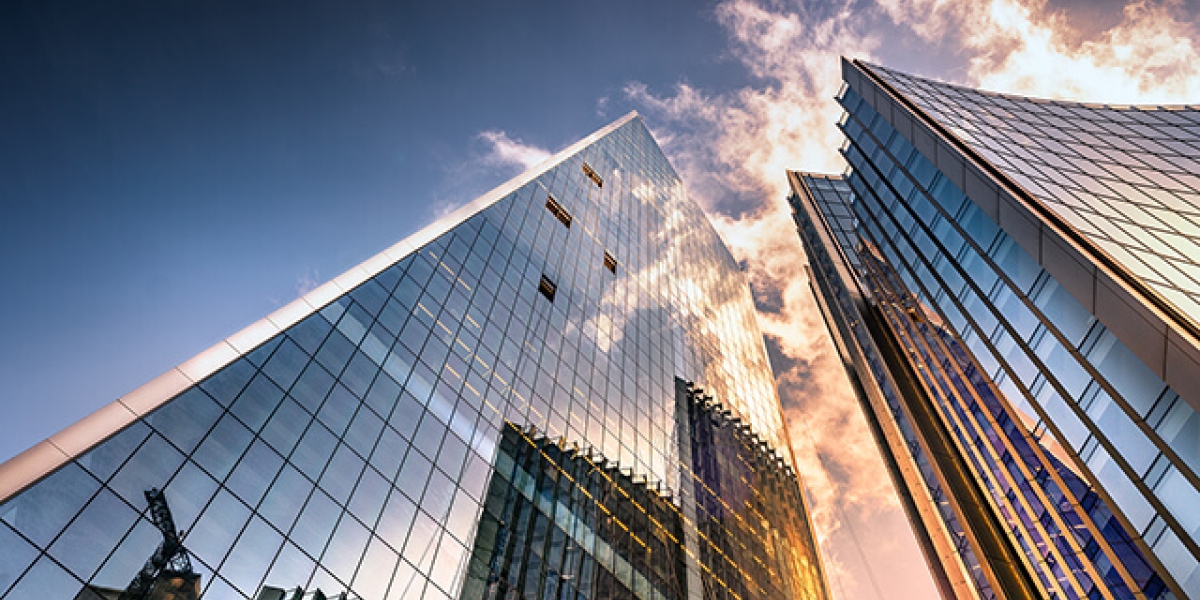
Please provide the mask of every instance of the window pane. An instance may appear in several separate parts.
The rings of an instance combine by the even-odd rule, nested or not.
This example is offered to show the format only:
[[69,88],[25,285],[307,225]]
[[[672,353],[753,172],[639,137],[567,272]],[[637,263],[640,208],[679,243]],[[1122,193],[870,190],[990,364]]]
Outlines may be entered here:
[[45,547],[61,529],[84,505],[99,488],[99,483],[74,463],[68,463],[59,470],[0,507],[0,518],[41,547]]
[[289,531],[296,517],[299,513],[314,486],[311,482],[292,466],[288,465],[284,467],[277,480],[272,486],[258,509],[260,514],[279,529],[285,532]]
[[279,471],[283,464],[283,459],[261,440],[256,440],[234,470],[226,483],[230,490],[250,506],[256,506]]
[[119,543],[137,518],[137,514],[108,489],[100,492],[88,505],[80,515],[55,542],[50,549],[51,554],[78,577],[88,580],[102,562]]
[[225,490],[221,490],[210,504],[197,524],[190,532],[185,540],[185,544],[189,551],[209,565],[219,565],[250,516],[250,510]]
[[136,454],[122,467],[120,471],[109,483],[110,487],[133,506],[143,506],[145,502],[144,493],[152,488],[163,489],[185,459],[183,455],[158,435],[154,433],[138,450]]
[[232,416],[227,414],[218,423],[193,456],[194,460],[216,478],[221,481],[229,474],[237,460],[250,444],[253,437],[252,433]]
[[256,596],[258,589],[267,569],[283,542],[283,537],[258,517],[252,519],[246,529],[241,535],[221,570],[221,574],[235,587],[252,598]]
[[14,583],[16,579],[33,561],[38,555],[38,551],[5,525],[0,524],[0,596]]
[[26,573],[12,590],[7,597],[14,599],[43,599],[74,598],[82,590],[82,583],[71,576],[60,567],[54,564],[47,556],[43,556],[35,564],[30,571]]
[[193,387],[158,409],[146,419],[152,427],[187,454],[191,452],[221,415],[222,408],[211,399],[200,388]]

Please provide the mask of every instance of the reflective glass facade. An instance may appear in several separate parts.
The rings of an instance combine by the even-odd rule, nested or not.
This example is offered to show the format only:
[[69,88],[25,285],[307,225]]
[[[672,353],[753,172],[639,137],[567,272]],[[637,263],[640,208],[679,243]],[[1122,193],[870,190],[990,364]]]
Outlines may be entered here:
[[[753,562],[781,554],[776,539],[796,543],[785,565],[800,575],[785,579],[799,598],[826,597],[751,296],[740,270],[637,116],[629,115],[406,241],[0,467],[0,485],[10,491],[0,504],[0,598],[353,598],[374,599],[519,597],[768,598],[768,593],[707,594],[706,589],[750,589],[782,568]],[[678,388],[685,379],[720,399],[727,417],[754,435],[763,468],[776,469],[759,489],[710,491],[705,483],[732,468],[729,445],[694,447]],[[740,555],[706,536],[745,522],[763,537]],[[790,507],[789,519],[773,524],[746,493]],[[699,532],[696,518],[716,497],[725,509]],[[690,462],[701,458],[724,466],[697,476]],[[149,503],[148,490],[161,490],[161,504]]]
[[[1158,195],[1200,206],[1183,188],[1161,185],[1191,168],[1148,160],[1149,147],[1186,156],[1193,111],[1084,106],[994,95],[931,82],[857,62],[844,64],[848,86],[843,89],[846,177],[833,179],[793,174],[793,204],[830,325],[876,426],[875,432],[910,503],[910,517],[922,530],[929,560],[945,566],[943,593],[957,597],[1159,598],[1200,596],[1200,486],[1195,455],[1200,449],[1200,422],[1192,406],[1145,361],[1145,342],[1099,306],[1103,298],[1086,296],[1051,250],[1063,239],[1095,239],[1094,273],[1111,271],[1103,256],[1110,242],[1085,229],[1083,238],[1050,237],[1081,214],[1143,203],[1125,188],[1151,193],[1142,175],[1128,178],[1122,168],[1158,173]],[[1164,243],[1157,225],[1139,217],[1127,222],[1104,217],[1107,228],[1128,232],[1120,262]],[[1137,264],[1126,270],[1179,306],[1200,287],[1172,275],[1169,281],[1185,294],[1172,296]],[[1191,246],[1171,240],[1159,260],[1176,265],[1196,258]],[[1055,212],[1034,225],[1018,208],[1038,207],[1042,201]],[[1177,145],[1158,146],[1178,126]],[[1087,170],[1071,157],[1087,156]]]
[[926,112],[1100,246],[1195,321],[1200,323],[1200,106],[1158,107],[1107,106],[1055,101],[1032,100],[924,80],[881,67],[874,67],[875,72]]

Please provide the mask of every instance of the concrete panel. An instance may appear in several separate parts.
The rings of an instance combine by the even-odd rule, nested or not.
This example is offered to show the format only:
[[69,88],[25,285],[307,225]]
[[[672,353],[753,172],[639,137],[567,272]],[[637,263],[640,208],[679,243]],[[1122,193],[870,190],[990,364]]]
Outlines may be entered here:
[[1166,328],[1164,323],[1143,307],[1133,303],[1130,294],[1102,276],[1096,285],[1095,312],[1096,317],[1134,352],[1157,375],[1165,379]]
[[333,279],[333,282],[346,291],[350,291],[375,275],[369,272],[360,265],[358,265],[345,272]]
[[210,375],[239,357],[239,352],[227,343],[222,341],[189,360],[179,365],[178,369],[194,383],[198,383]]
[[998,189],[993,182],[974,165],[965,165],[965,186],[963,190],[972,201],[989,217],[998,222],[999,218],[999,196]]
[[136,415],[119,402],[112,402],[49,438],[48,441],[66,455],[73,458],[83,453],[110,435],[122,429],[137,419]]
[[48,441],[44,440],[4,463],[0,463],[0,504],[47,475],[71,458]]
[[1080,255],[1075,249],[1046,229],[1042,229],[1040,234],[1042,238],[1041,245],[1042,253],[1041,264],[1051,276],[1090,312],[1095,312],[1095,268]]
[[281,331],[272,322],[264,318],[234,334],[225,340],[230,345],[241,354],[246,354]]
[[1195,411],[1200,412],[1200,350],[1173,331],[1169,331],[1166,352],[1166,375],[1165,380]]
[[133,413],[139,416],[144,416],[193,385],[193,381],[177,368],[173,368],[119,399],[119,402]]
[[910,140],[919,152],[932,163],[936,159],[937,147],[937,139],[933,133],[925,126],[918,125],[914,127],[913,136]]
[[901,135],[907,139],[912,139],[914,124],[911,114],[906,110],[898,108],[894,112],[892,124]]
[[998,225],[1020,246],[1040,263],[1043,261],[1041,249],[1041,228],[1039,223],[1031,218],[1023,207],[1018,205],[1016,200],[1004,193],[999,202],[999,212]]
[[937,145],[937,155],[935,160],[935,164],[940,171],[953,183],[961,189],[963,182],[963,178],[964,162],[961,153],[952,147],[943,140],[939,139]]
[[266,318],[276,325],[281,330],[287,329],[302,320],[314,312],[314,308],[302,298],[297,299],[271,313]]
[[303,296],[304,300],[317,310],[322,308],[346,292],[334,282],[330,281],[312,290]]

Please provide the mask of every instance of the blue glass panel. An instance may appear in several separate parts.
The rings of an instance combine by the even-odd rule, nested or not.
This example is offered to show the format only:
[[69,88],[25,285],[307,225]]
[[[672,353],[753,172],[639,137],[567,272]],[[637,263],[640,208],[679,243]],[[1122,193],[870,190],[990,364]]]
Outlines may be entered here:
[[261,440],[255,440],[229,477],[226,483],[227,487],[244,502],[250,506],[256,506],[274,480],[283,465],[283,458]]
[[314,356],[328,334],[332,329],[332,325],[318,312],[310,316],[288,329],[287,335],[307,353]]
[[347,509],[368,527],[374,526],[386,500],[391,487],[387,480],[372,468],[364,469]]
[[1146,415],[1165,387],[1164,383],[1122,343],[1110,332],[1106,331],[1094,347],[1087,353],[1088,357],[1105,378],[1140,415]]
[[255,367],[246,359],[240,359],[228,365],[201,383],[200,387],[221,404],[227,406],[241,391],[254,375],[256,371]]
[[299,470],[312,480],[318,479],[332,455],[333,451],[337,444],[337,438],[322,425],[318,422],[313,422],[305,433],[300,442],[289,459]]
[[232,469],[237,461],[249,446],[253,438],[253,434],[235,418],[227,413],[218,423],[193,455],[193,460],[208,471],[212,476],[219,480],[223,480]]
[[78,577],[85,580],[89,579],[133,525],[137,517],[137,513],[108,490],[102,490],[54,543],[50,548],[50,553],[64,566]]
[[327,370],[317,363],[310,363],[290,392],[290,396],[308,411],[315,414],[334,385],[334,378]]
[[42,556],[10,591],[6,598],[16,599],[43,599],[74,598],[82,588],[82,583],[52,562],[48,556]]
[[321,561],[322,565],[341,581],[348,582],[352,580],[361,558],[365,551],[370,535],[364,526],[347,513],[343,515]]
[[153,412],[145,419],[152,427],[185,453],[191,452],[221,415],[222,409],[199,388],[191,388]]
[[309,500],[288,538],[296,543],[311,556],[321,556],[327,542],[342,511],[340,507],[330,498],[318,489]]
[[134,575],[142,569],[147,559],[152,556],[163,540],[161,532],[144,518],[138,520],[133,528],[112,553],[92,580],[91,584],[105,588],[123,590],[129,585]]
[[250,518],[250,509],[223,488],[216,495],[194,527],[190,531],[186,539],[186,545],[190,552],[210,566],[219,565]]
[[317,414],[318,419],[330,429],[336,436],[341,436],[360,405],[360,400],[349,390],[339,383],[333,387],[329,395]]
[[44,479],[0,507],[0,518],[39,546],[45,548],[73,516],[80,511],[100,486],[96,480],[73,463],[68,463],[63,468]]
[[319,482],[320,486],[332,497],[341,504],[345,504],[351,494],[358,479],[365,467],[365,462],[347,446],[342,443],[336,450],[327,469]]
[[343,437],[343,441],[362,456],[370,456],[384,426],[384,422],[372,410],[360,409]]
[[278,452],[283,455],[290,454],[313,417],[290,398],[283,401],[262,430],[261,437]]
[[280,589],[293,589],[297,587],[304,589],[315,568],[315,564],[313,560],[297,547],[290,543],[286,543],[280,551],[265,580],[267,584]]
[[27,565],[31,564],[38,555],[38,550],[24,540],[4,524],[0,524],[0,595],[3,595],[22,573]]
[[265,374],[260,372],[251,381],[230,408],[231,412],[253,431],[258,431],[283,398],[284,392]]
[[150,429],[141,421],[136,421],[116,435],[106,440],[77,459],[78,463],[102,481],[110,478],[150,434]]
[[254,598],[270,564],[283,542],[283,537],[265,522],[255,516],[250,522],[234,546],[221,570],[221,574],[236,588],[248,596]]
[[145,501],[144,492],[152,488],[162,489],[184,462],[184,456],[167,443],[161,436],[154,434],[144,442],[137,452],[121,469],[107,485],[133,506],[142,506]]
[[287,465],[283,469],[258,508],[258,513],[280,530],[286,532],[290,530],[297,516],[307,500],[314,486],[313,484],[291,465]]
[[169,484],[163,490],[165,496],[171,509],[177,527],[184,531],[189,530],[218,489],[219,484],[195,464],[189,461],[182,467]]

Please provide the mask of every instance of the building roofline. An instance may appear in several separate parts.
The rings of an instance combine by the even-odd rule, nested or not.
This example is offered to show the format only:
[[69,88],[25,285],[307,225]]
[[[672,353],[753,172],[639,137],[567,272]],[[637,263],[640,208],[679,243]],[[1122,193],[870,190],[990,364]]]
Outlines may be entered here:
[[458,208],[393,245],[187,360],[8,460],[0,464],[0,503],[5,502],[121,430],[155,410],[178,395],[359,285],[506,196],[532,181],[587,146],[641,116],[635,111],[631,111],[472,201]]
[[872,63],[859,59],[849,59],[853,62],[869,69],[899,73],[905,76],[927,81],[955,89],[1013,101],[1064,106],[1080,106],[1090,108],[1095,108],[1119,110],[1135,110],[1144,112],[1163,111],[1200,110],[1200,105],[1182,103],[1178,104],[1130,104],[1095,102],[1024,95],[976,88],[947,81],[932,77],[907,73],[878,64]]

